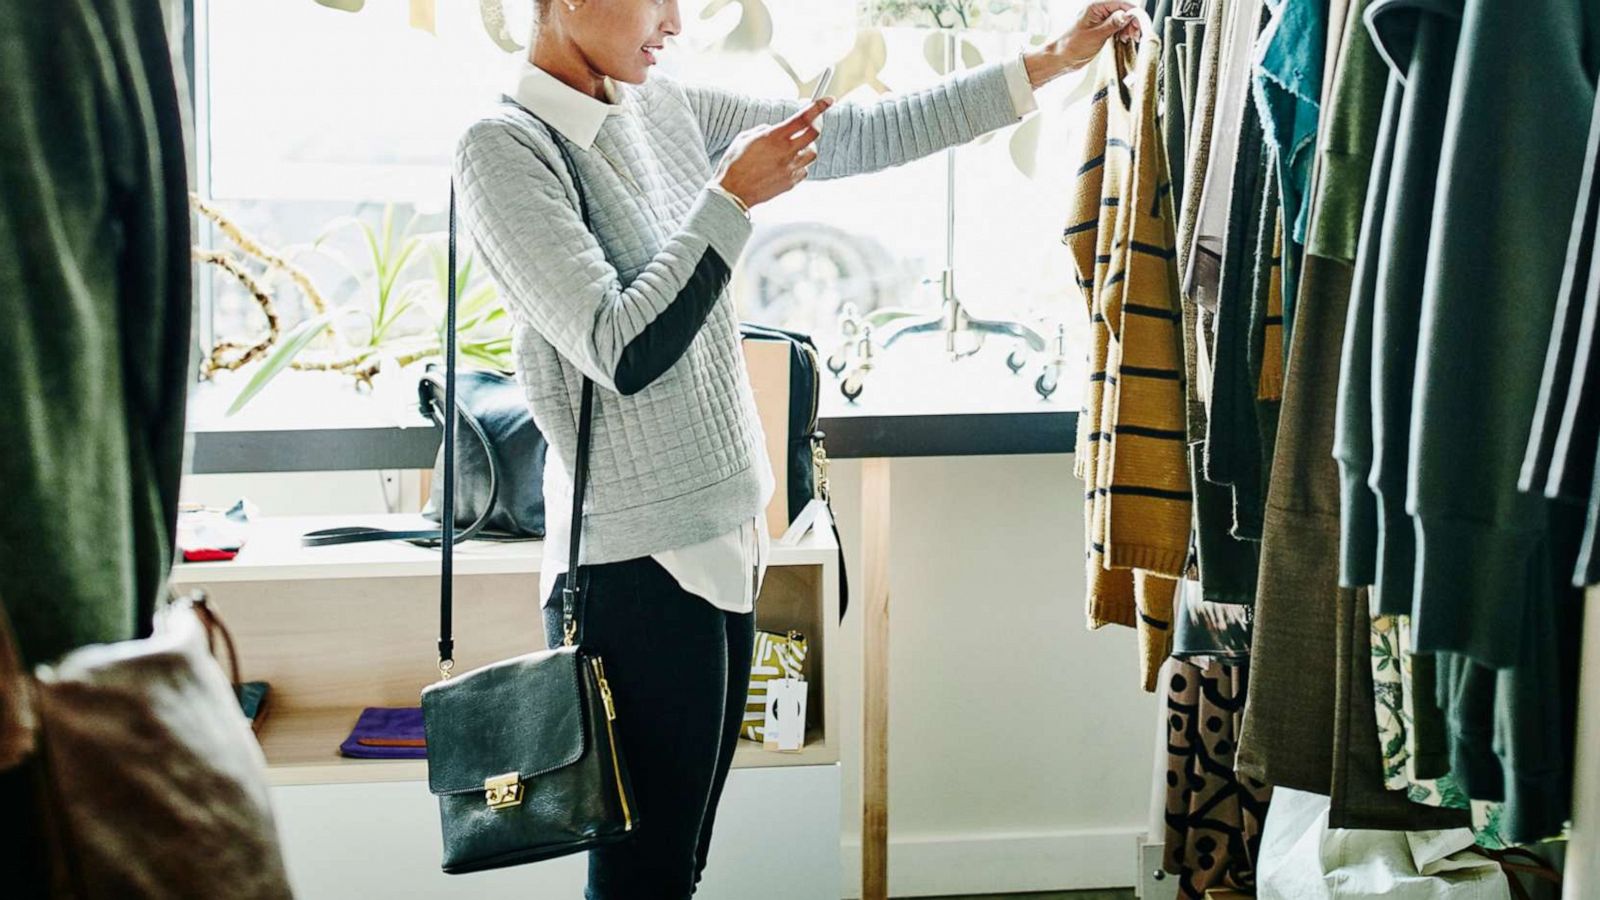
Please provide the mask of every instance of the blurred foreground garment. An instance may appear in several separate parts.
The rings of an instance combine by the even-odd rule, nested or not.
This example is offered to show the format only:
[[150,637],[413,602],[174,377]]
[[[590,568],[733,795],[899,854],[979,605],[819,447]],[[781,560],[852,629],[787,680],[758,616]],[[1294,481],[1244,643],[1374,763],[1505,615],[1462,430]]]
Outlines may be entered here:
[[181,463],[191,321],[190,238],[182,126],[160,4],[130,0],[60,0],[49,3],[0,3],[0,109],[6,110],[6,127],[0,130],[0,377],[9,405],[7,439],[0,443],[0,589],[28,666],[85,644],[126,639],[144,632],[169,567]]

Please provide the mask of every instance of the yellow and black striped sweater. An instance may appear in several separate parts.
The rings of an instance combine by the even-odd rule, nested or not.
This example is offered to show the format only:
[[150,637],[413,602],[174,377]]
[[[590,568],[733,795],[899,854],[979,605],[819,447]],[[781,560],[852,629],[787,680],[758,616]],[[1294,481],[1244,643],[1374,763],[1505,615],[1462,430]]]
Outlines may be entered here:
[[1102,56],[1083,159],[1063,240],[1072,254],[1091,323],[1090,377],[1079,422],[1075,471],[1085,482],[1089,621],[1092,626],[1116,624],[1139,626],[1147,687],[1169,648],[1174,578],[1181,575],[1189,544],[1191,487],[1187,471],[1181,322],[1171,192],[1156,114],[1160,43],[1150,38],[1136,49],[1116,44],[1109,61]]

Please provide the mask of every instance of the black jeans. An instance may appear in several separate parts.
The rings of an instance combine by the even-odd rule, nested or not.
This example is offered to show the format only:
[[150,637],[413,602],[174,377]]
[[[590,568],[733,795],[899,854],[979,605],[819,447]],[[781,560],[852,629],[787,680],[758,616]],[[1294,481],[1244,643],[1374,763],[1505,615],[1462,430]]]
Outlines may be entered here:
[[[639,808],[639,829],[629,840],[590,852],[587,900],[681,900],[691,897],[705,867],[716,810],[733,757],[746,701],[754,639],[754,614],[730,614],[681,589],[673,577],[651,558],[583,567],[580,578],[586,579],[578,642],[603,658],[617,708],[616,728]],[[545,610],[546,635],[553,647],[561,642],[561,577]]]

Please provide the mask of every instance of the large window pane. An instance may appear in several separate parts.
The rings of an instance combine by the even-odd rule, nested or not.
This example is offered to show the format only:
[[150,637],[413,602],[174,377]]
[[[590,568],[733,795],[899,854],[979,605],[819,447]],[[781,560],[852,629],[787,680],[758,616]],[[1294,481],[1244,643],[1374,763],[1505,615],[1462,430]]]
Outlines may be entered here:
[[[386,1],[350,13],[313,0],[197,0],[204,194],[236,222],[275,250],[290,251],[335,305],[358,310],[334,323],[344,345],[324,334],[302,358],[327,360],[368,339],[379,303],[373,252],[360,226],[329,226],[351,216],[378,232],[387,214],[399,245],[406,224],[418,235],[441,232],[449,154],[464,127],[509,87],[530,27],[528,3],[507,3],[503,32],[478,4]],[[1056,350],[1055,335],[1066,325],[1065,385],[1080,377],[1082,312],[1060,235],[1084,108],[1062,109],[1063,88],[1041,92],[1041,114],[956,153],[956,289],[972,316],[1017,321],[1043,335],[1052,346],[1021,358],[1016,376],[1005,364],[1017,341],[991,337],[977,354],[953,363],[939,334],[907,337],[890,349],[874,346],[857,408],[877,412],[959,412],[1072,409],[1077,398],[1070,388],[1042,401],[1032,385]],[[862,357],[841,353],[840,312],[902,308],[937,316],[946,257],[946,158],[941,154],[888,172],[839,182],[812,182],[765,206],[732,287],[745,318],[806,331],[854,370]],[[686,30],[659,73],[759,95],[802,97],[825,66],[840,63],[845,101],[870,102],[881,93],[926,87],[941,77],[943,37],[924,28],[862,28],[857,0],[794,2],[691,0],[682,4]],[[437,237],[422,239],[398,282],[411,287],[409,312],[388,331],[424,349],[441,313],[434,273]],[[208,293],[214,338],[249,343],[265,332],[266,320],[238,281],[213,270]],[[959,52],[967,66],[1013,56],[1030,41],[1024,34],[968,32]],[[269,279],[285,335],[315,313],[286,278]],[[1056,0],[1034,39],[1065,23],[1076,0]],[[237,392],[252,375],[252,366],[219,376],[218,391]],[[386,378],[413,379],[394,365],[415,354],[385,352]],[[849,407],[833,383],[825,385],[825,410]],[[272,403],[278,392],[268,390],[255,403]]]

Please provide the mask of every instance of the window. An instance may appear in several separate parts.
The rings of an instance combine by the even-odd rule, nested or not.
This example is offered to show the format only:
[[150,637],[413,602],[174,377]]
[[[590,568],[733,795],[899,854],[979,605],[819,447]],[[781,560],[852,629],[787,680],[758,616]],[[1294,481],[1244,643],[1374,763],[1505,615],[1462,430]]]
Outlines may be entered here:
[[[271,298],[281,331],[275,349],[201,387],[197,416],[217,417],[291,342],[305,343],[296,363],[250,400],[239,420],[315,421],[322,426],[375,398],[408,409],[416,365],[437,347],[442,310],[444,205],[449,154],[464,127],[507,88],[531,27],[531,0],[437,3],[433,0],[193,0],[200,194],[231,222],[304,271],[334,312],[323,315],[284,272],[246,266]],[[857,404],[848,404],[834,382],[825,386],[824,413],[1063,411],[1077,407],[1070,386],[1044,400],[1033,385],[1057,351],[1065,349],[1061,384],[1073,385],[1081,373],[1081,305],[1060,239],[1083,110],[1065,108],[1066,87],[1040,93],[1041,114],[956,152],[955,287],[972,316],[1018,321],[1046,338],[1047,348],[1008,360],[1018,341],[992,336],[975,355],[952,362],[941,334],[906,336],[890,348],[874,345]],[[809,331],[851,374],[863,360],[840,335],[841,311],[879,314],[898,308],[938,317],[945,260],[947,159],[941,154],[886,173],[840,182],[811,182],[759,210],[757,229],[734,276],[733,292],[744,318]],[[675,77],[717,84],[760,95],[799,96],[823,67],[840,62],[842,99],[868,102],[880,92],[916,89],[939,79],[945,37],[923,28],[862,26],[857,0],[683,0],[684,34],[661,68]],[[201,284],[205,345],[232,341],[234,359],[267,334],[267,320],[247,284],[213,265]],[[508,351],[506,317],[489,315],[493,291],[480,267],[470,279],[486,295],[483,320],[467,338],[476,364],[492,365]],[[965,65],[1010,57],[1031,40],[1026,34],[973,31],[959,39]],[[1080,0],[1051,0],[1048,17],[1032,15],[1037,40],[1065,25]],[[231,246],[218,229],[208,228],[201,241],[219,249]],[[878,323],[877,344],[893,324]],[[943,0],[976,8],[977,0]]]

